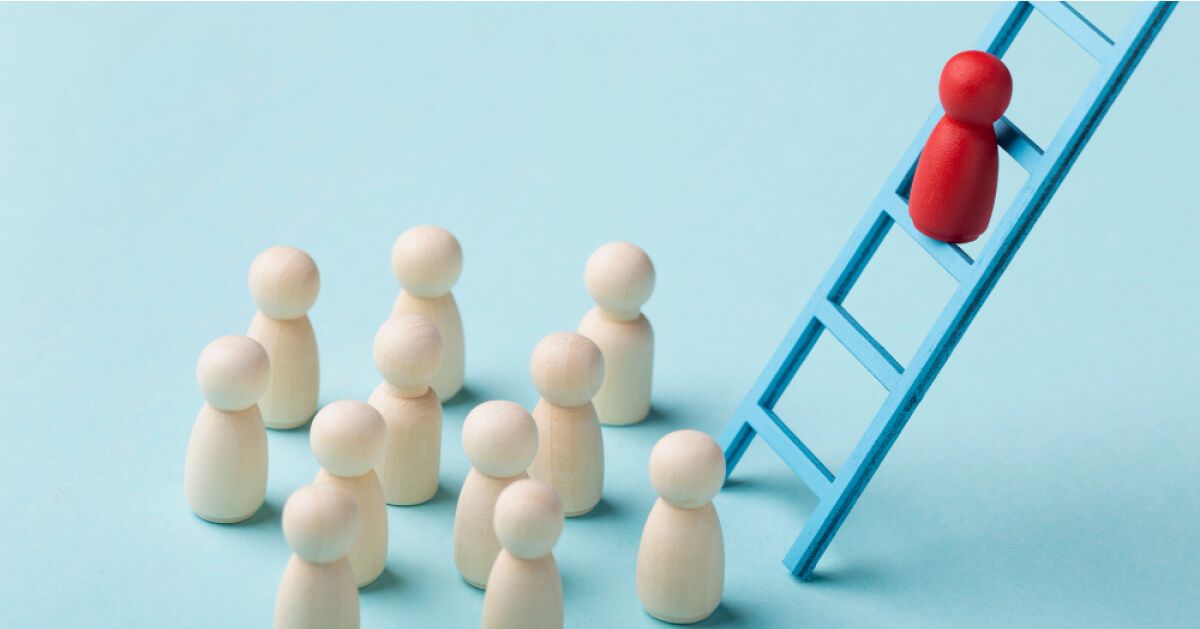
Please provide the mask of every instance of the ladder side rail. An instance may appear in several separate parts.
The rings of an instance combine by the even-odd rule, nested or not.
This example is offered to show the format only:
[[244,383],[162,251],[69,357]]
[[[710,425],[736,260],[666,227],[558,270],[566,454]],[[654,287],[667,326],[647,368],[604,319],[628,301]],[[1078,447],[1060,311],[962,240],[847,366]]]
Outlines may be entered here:
[[828,507],[820,502],[785,560],[793,574],[806,579],[828,545],[960,339],[1007,266],[1120,90],[1173,9],[1174,3],[1161,2],[1139,10],[1108,63],[1102,64],[1072,113],[1063,124],[1039,165],[1018,194],[976,263],[977,279],[961,285],[929,333],[894,392],[889,395],[858,444],[840,468],[849,472],[837,475],[831,493],[837,496]]

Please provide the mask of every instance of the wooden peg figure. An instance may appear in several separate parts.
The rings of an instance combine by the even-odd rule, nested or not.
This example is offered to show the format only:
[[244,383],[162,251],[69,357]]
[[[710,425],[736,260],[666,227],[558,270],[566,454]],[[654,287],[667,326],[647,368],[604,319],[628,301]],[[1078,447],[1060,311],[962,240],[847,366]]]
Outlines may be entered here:
[[436,494],[438,487],[442,430],[442,405],[430,385],[441,364],[443,348],[441,335],[432,321],[422,316],[410,315],[386,321],[377,332],[374,342],[374,361],[384,380],[372,393],[368,401],[382,416],[386,425],[386,442],[383,459],[378,468],[387,502],[393,505],[414,505],[426,502]]
[[538,442],[537,427],[530,413],[518,404],[507,401],[489,401],[476,406],[466,417],[462,431],[463,448],[472,467],[461,489],[456,509],[453,536],[455,565],[465,581],[480,589],[486,588],[492,566],[501,549],[493,524],[495,504],[501,492],[514,482],[527,478],[526,469],[534,458]]
[[283,574],[277,594],[274,625],[276,629],[357,629],[359,625],[359,599],[352,568],[346,554],[361,530],[362,519],[354,497],[332,485],[310,485],[298,489],[287,499],[282,516],[282,526],[285,539],[294,552]]
[[1012,78],[1007,68],[999,58],[983,51],[971,50],[954,55],[944,66],[939,83],[939,94],[945,113],[931,133],[920,156],[910,190],[909,209],[914,226],[930,238],[951,243],[972,242],[986,231],[995,202],[998,174],[998,154],[997,137],[993,126],[1006,110],[1012,96]]
[[660,496],[648,516],[640,543],[637,562],[637,592],[642,605],[651,616],[670,623],[687,624],[703,621],[714,612],[721,600],[724,578],[724,548],[722,531],[717,514],[711,502],[724,483],[725,461],[721,449],[711,437],[695,430],[680,430],[664,436],[652,450],[649,465],[650,481]]
[[459,242],[449,231],[437,226],[425,225],[411,228],[400,235],[393,247],[391,259],[393,272],[402,288],[391,313],[393,318],[409,315],[425,316],[435,323],[441,335],[443,346],[442,363],[431,385],[443,403],[461,391],[464,382],[465,354],[464,337],[461,316],[451,290],[461,274],[462,266],[462,252]]
[[546,336],[536,347],[531,358],[531,373],[533,382],[541,396],[533,412],[538,431],[538,449],[528,475],[549,484],[562,500],[567,518],[589,513],[598,503],[603,491],[604,463],[603,440],[596,412],[591,400],[601,386],[604,372],[604,360],[598,347],[586,337],[575,333],[559,332]]
[[242,336],[223,336],[211,342],[201,353],[196,370],[197,380],[205,402],[196,419],[189,442],[184,473],[185,494],[194,513],[201,518],[216,523],[240,522],[251,517],[264,503],[268,473],[268,449],[264,423],[256,402],[267,388],[270,366],[266,351],[255,340]]
[[500,495],[496,503],[494,515],[495,534],[503,546],[490,572],[484,597],[481,628],[486,629],[562,629],[564,622],[563,591],[561,579],[552,550],[563,529],[563,507],[556,494],[549,486],[530,478],[513,482]]
[[263,251],[254,259],[249,276],[249,289],[259,310],[250,325],[247,335],[262,344],[270,358],[271,366],[270,382],[260,404],[266,427],[278,429],[296,428],[308,422],[316,410],[319,385],[319,364],[317,342],[307,313],[317,299],[320,283],[319,270],[309,255],[297,248],[278,246]]
[[334,486],[354,497],[362,522],[361,530],[347,554],[358,587],[363,587],[375,581],[383,571],[386,562],[388,541],[386,504],[382,486],[374,468],[383,457],[386,429],[383,419],[372,406],[353,400],[342,400],[326,405],[314,418],[310,431],[310,442],[313,453],[321,467],[313,484]]
[[583,317],[578,330],[597,344],[604,358],[603,384],[593,400],[600,422],[609,425],[626,425],[641,422],[650,411],[654,340],[653,328],[640,309],[650,297],[655,283],[655,269],[650,259],[641,248],[626,242],[611,242],[597,249],[588,260],[585,272],[585,285],[597,305]]

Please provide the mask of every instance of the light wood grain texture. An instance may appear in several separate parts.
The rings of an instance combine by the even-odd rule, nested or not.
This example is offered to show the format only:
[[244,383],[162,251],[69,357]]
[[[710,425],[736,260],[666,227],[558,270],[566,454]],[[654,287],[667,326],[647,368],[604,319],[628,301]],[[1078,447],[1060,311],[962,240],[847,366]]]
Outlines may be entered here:
[[451,290],[462,271],[462,251],[457,239],[448,231],[438,226],[424,225],[410,228],[397,239],[393,247],[391,259],[393,272],[402,288],[390,314],[393,318],[408,315],[422,315],[434,322],[441,334],[443,349],[442,363],[431,383],[441,402],[449,400],[461,390],[464,381],[465,361],[465,343],[461,316]]
[[481,626],[485,629],[560,629],[564,623],[562,582],[552,550],[563,529],[563,506],[550,486],[531,479],[524,479],[513,483],[501,493],[496,503],[494,515],[495,532],[503,547],[493,565],[484,598]]
[[505,401],[490,401],[479,405],[466,416],[462,431],[463,448],[472,466],[460,492],[456,508],[453,537],[455,565],[465,581],[478,588],[486,588],[489,573],[501,549],[500,543],[495,534],[493,522],[495,504],[501,492],[514,482],[528,477],[525,471],[532,461],[537,449],[537,427],[530,413],[516,403]]
[[303,251],[291,247],[277,246],[265,250],[254,259],[249,276],[250,293],[259,309],[246,334],[263,345],[271,360],[270,383],[259,403],[266,425],[271,428],[288,429],[304,425],[313,415],[316,409],[319,391],[319,360],[316,337],[307,313],[317,298],[320,284],[319,272],[311,257]]
[[375,363],[384,380],[369,397],[369,404],[379,411],[386,424],[386,441],[383,458],[378,467],[387,503],[395,505],[414,505],[426,502],[436,494],[439,480],[443,409],[430,385],[441,364],[442,344],[440,332],[432,321],[422,316],[408,315],[386,321],[376,334],[373,351]]
[[721,449],[710,436],[693,430],[684,430],[671,433],[662,438],[650,455],[650,480],[660,496],[647,519],[639,547],[637,566],[637,594],[648,614],[667,622],[682,624],[699,622],[709,617],[721,602],[724,578],[724,555],[723,536],[718,516],[711,502],[724,482],[724,459]]
[[585,285],[597,305],[581,319],[578,331],[595,342],[604,356],[604,372],[603,383],[593,400],[601,424],[626,425],[641,422],[650,411],[654,347],[653,328],[640,310],[652,293],[655,283],[655,269],[648,255],[635,245],[625,242],[612,242],[599,247],[588,260],[585,272]]
[[382,487],[374,468],[382,458],[386,434],[384,420],[373,407],[359,401],[343,400],[326,405],[314,418],[310,434],[310,443],[315,457],[322,467],[313,484],[334,486],[354,497],[362,522],[361,530],[347,554],[358,588],[374,582],[383,571],[387,555],[388,535],[386,503]]
[[600,350],[592,341],[579,334],[560,332],[548,335],[536,346],[531,359],[531,374],[533,382],[542,397],[532,413],[538,428],[538,449],[528,475],[550,485],[561,499],[568,517],[583,515],[592,510],[602,497],[604,473],[603,438],[595,409],[590,401],[602,383],[604,364]]
[[281,579],[276,601],[274,626],[278,629],[357,629],[359,625],[359,601],[352,568],[345,554],[358,536],[362,525],[362,519],[355,500],[350,494],[330,485],[310,485],[295,491],[285,504],[282,523],[285,538],[294,551]]
[[188,444],[184,476],[185,495],[194,513],[205,520],[220,523],[234,523],[250,518],[263,505],[268,479],[268,453],[266,433],[261,414],[255,402],[266,389],[269,373],[269,360],[266,352],[255,340],[240,336],[224,336],[213,341],[203,350],[197,364],[197,380],[206,402],[197,416]]

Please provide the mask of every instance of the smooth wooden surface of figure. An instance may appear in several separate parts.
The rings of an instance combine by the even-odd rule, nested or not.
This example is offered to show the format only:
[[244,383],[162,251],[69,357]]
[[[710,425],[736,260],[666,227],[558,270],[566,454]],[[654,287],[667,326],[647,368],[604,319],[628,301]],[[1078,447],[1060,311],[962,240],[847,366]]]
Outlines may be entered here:
[[431,320],[416,314],[387,320],[376,334],[373,351],[375,363],[384,380],[373,392],[368,403],[379,411],[386,424],[386,439],[383,458],[378,467],[388,505],[417,505],[431,500],[438,490],[443,416],[441,404],[430,385],[441,364],[442,344],[440,332]]
[[346,553],[359,588],[375,581],[384,569],[387,555],[388,533],[385,495],[374,467],[382,459],[386,430],[383,419],[375,409],[361,401],[343,400],[326,405],[314,418],[310,433],[310,441],[315,458],[321,466],[313,485],[337,487],[353,497],[359,512],[362,525],[354,544]]
[[216,523],[233,523],[243,521],[253,516],[264,502],[268,476],[268,443],[262,418],[257,406],[234,412],[222,411],[205,404],[198,415],[191,434],[185,465],[185,494],[194,513],[202,519]]
[[432,381],[432,386],[443,403],[457,394],[463,386],[465,367],[465,343],[461,316],[451,290],[462,271],[462,251],[457,239],[448,231],[438,226],[424,225],[407,229],[396,241],[393,247],[391,260],[393,272],[402,288],[390,314],[393,318],[409,315],[421,315],[433,321],[440,331],[443,345],[442,363]]
[[660,496],[647,518],[638,551],[637,570],[637,591],[639,599],[648,613],[658,619],[677,624],[695,623],[708,618],[720,603],[724,580],[724,551],[723,536],[718,516],[711,502],[724,483],[724,457],[721,449],[710,436],[693,430],[682,430],[668,434],[660,440],[651,453],[649,471],[652,484]]
[[305,425],[316,410],[319,391],[319,360],[316,337],[307,313],[317,298],[320,284],[319,271],[310,256],[298,249],[280,246],[267,249],[257,256],[252,265],[249,278],[250,292],[259,310],[250,325],[247,335],[263,345],[271,359],[270,383],[259,404],[266,424],[269,428],[287,429]]
[[485,595],[481,626],[484,629],[561,629],[564,625],[564,611],[562,582],[555,558],[552,554],[535,559],[521,559],[502,549],[494,562]]
[[379,578],[385,567],[387,555],[388,537],[386,502],[380,481],[373,469],[361,475],[352,477],[336,476],[325,470],[320,470],[314,480],[314,484],[334,486],[352,495],[360,507],[363,523],[355,545],[347,552],[347,559],[353,571],[355,585],[359,588],[369,585]]
[[554,491],[547,485],[535,480],[525,479],[513,483],[502,492],[496,503],[493,521],[496,534],[503,547],[492,568],[484,598],[481,626],[485,629],[560,629],[564,622],[562,583],[552,551],[563,529],[563,507]]
[[543,338],[536,347],[531,358],[531,377],[536,388],[542,396],[532,412],[538,428],[538,449],[529,473],[530,477],[546,482],[556,491],[563,502],[568,518],[591,512],[602,496],[604,472],[603,438],[597,416],[591,400],[601,386],[604,370],[603,356],[595,343],[582,335],[558,331]]
[[359,625],[359,600],[352,569],[345,555],[358,536],[363,521],[356,502],[351,495],[335,487],[310,485],[295,491],[285,504],[282,520],[284,537],[295,553],[289,561],[280,582],[275,609],[275,628],[280,629],[356,629]]
[[530,477],[550,484],[562,499],[567,517],[576,517],[590,512],[599,502],[603,494],[604,474],[604,460],[603,437],[597,415],[591,404],[579,407],[559,407],[540,399],[532,413],[539,432],[539,448],[528,473]]
[[919,158],[910,189],[909,208],[914,227],[931,238],[945,242],[964,243],[973,241],[986,231],[995,203],[999,162],[997,138],[993,125],[1002,116],[1010,101],[1012,93],[1012,77],[1001,59],[982,51],[972,50],[957,54],[946,63],[939,82],[939,94],[945,113],[932,131]]
[[490,401],[479,405],[466,416],[462,431],[463,448],[472,467],[460,491],[456,507],[453,536],[455,565],[465,581],[478,588],[485,589],[492,566],[501,549],[493,524],[495,504],[500,494],[512,483],[527,478],[525,471],[532,461],[537,449],[537,427],[531,415],[520,405],[506,401]]
[[357,629],[360,625],[360,615],[358,594],[354,576],[349,560],[345,557],[323,564],[311,563],[294,554],[290,559],[281,580],[277,596],[274,625],[276,629]]
[[601,350],[604,358],[603,384],[593,399],[601,424],[626,425],[641,422],[650,411],[654,346],[653,329],[641,309],[653,292],[656,277],[654,267],[648,255],[637,246],[626,242],[611,242],[600,247],[590,256],[585,269],[585,286],[597,305],[582,318],[578,332],[594,341]]
[[654,348],[654,332],[647,318],[641,315],[630,321],[610,319],[598,306],[589,311],[582,319],[578,331],[592,340],[600,347],[604,357],[605,371],[604,382],[593,401],[600,423],[607,425],[628,425],[637,423],[646,418],[650,412]]
[[194,513],[203,519],[218,523],[232,523],[249,519],[261,506],[265,498],[268,474],[268,449],[264,424],[256,401],[266,389],[269,373],[269,361],[266,351],[252,339],[239,336],[224,336],[213,341],[203,350],[197,364],[197,380],[205,402],[194,423],[187,450],[184,475],[185,495]]
[[724,579],[724,554],[723,535],[715,508],[710,504],[692,509],[676,508],[660,497],[649,514],[640,542],[637,563],[637,589],[639,600],[648,613],[658,619],[675,624],[688,624],[701,621],[709,617],[720,603]]

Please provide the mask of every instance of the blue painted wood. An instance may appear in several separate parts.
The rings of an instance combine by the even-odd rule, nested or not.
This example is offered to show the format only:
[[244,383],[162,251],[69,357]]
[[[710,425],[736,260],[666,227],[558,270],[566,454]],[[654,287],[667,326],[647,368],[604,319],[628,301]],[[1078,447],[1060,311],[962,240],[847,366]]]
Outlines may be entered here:
[[1114,42],[1073,7],[1065,2],[1033,2],[1034,7],[1096,60],[1103,63],[1113,51]]
[[[1095,76],[1045,151],[1005,117],[996,124],[998,144],[1030,174],[975,261],[958,246],[932,240],[914,230],[905,205],[917,157],[942,111],[936,107],[919,131],[731,420],[719,438],[725,453],[728,473],[732,473],[754,437],[759,436],[818,497],[817,506],[783,562],[799,578],[809,578],[820,558],[940,370],[1114,100],[1174,8],[1175,2],[1152,2],[1141,5],[1126,30],[1115,43],[1066,3],[1036,3],[1037,9],[1099,62]],[[841,305],[893,224],[897,224],[960,284],[908,365],[901,366]],[[888,391],[887,397],[836,477],[773,411],[776,404],[824,330],[829,330]],[[1005,4],[986,30],[977,47],[1002,57],[1035,7],[1026,1]]]

